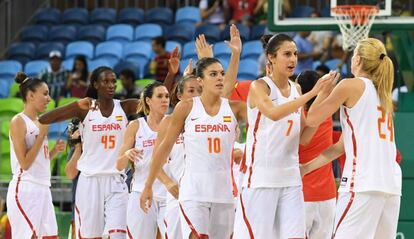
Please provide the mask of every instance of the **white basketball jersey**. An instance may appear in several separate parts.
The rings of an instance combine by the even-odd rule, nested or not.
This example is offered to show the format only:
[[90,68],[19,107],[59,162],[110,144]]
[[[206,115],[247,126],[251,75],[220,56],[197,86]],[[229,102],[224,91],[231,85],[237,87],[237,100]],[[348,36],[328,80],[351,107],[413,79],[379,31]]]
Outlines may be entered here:
[[237,120],[234,115],[227,99],[221,97],[221,105],[218,113],[214,116],[208,115],[199,97],[194,97],[192,109],[185,121],[184,135],[185,161],[185,166],[184,173],[180,182],[180,192],[179,201],[191,200],[203,202],[224,203],[233,203],[234,181],[232,177],[232,152],[235,139]]
[[[135,141],[135,148],[144,150],[143,151],[142,159],[136,161],[134,164],[135,169],[132,182],[132,191],[141,192],[144,190],[146,180],[149,174],[151,164],[151,160],[155,143],[157,136],[157,132],[153,131],[148,125],[145,116],[137,119],[139,123],[139,128],[136,134]],[[157,179],[156,179],[152,187],[153,191],[154,198],[161,200],[165,200],[167,191],[163,184]]]
[[[28,170],[23,170],[18,162],[16,154],[14,148],[14,144],[12,139],[9,135],[10,145],[11,169],[12,169],[13,179],[17,181],[20,178],[21,181],[28,181],[40,184],[42,185],[51,186],[50,179],[50,161],[49,156],[48,141],[46,136],[44,139],[42,145],[36,155],[35,159]],[[27,151],[34,145],[36,138],[39,134],[39,129],[37,125],[27,116],[23,113],[17,114],[24,120],[26,128],[25,143],[26,143]]]
[[[243,181],[243,187],[249,187],[253,188],[264,187],[285,187],[301,185],[301,178],[299,168],[299,160],[298,153],[300,137],[301,108],[287,116],[277,121],[274,121],[261,114],[257,107],[251,109],[248,105],[247,110],[249,127],[248,129],[246,143],[246,161],[247,171]],[[274,106],[281,105],[291,101],[300,96],[294,84],[289,81],[290,87],[290,93],[288,97],[284,97],[278,88],[268,76],[261,79],[266,82],[270,89],[270,94],[269,96],[272,101]]]
[[165,166],[164,169],[167,175],[177,182],[179,181],[183,173],[184,169],[184,159],[185,155],[184,148],[183,142],[184,144],[184,138],[182,134],[180,134],[175,143],[173,147],[169,156],[168,162]]
[[122,143],[123,137],[128,121],[125,113],[122,108],[119,100],[114,100],[114,107],[112,113],[109,117],[104,117],[99,109],[95,110],[89,110],[85,118],[80,125],[83,152],[78,162],[77,167],[79,171],[86,175],[98,175],[119,174],[119,172],[116,168],[117,157]]
[[346,192],[377,191],[400,195],[401,193],[401,170],[396,161],[396,151],[394,131],[392,117],[392,113],[386,114],[380,106],[380,101],[375,88],[371,80],[365,78],[359,77],[365,84],[365,89],[362,95],[356,104],[351,109],[341,105],[340,112],[341,122],[346,158],[339,192]]

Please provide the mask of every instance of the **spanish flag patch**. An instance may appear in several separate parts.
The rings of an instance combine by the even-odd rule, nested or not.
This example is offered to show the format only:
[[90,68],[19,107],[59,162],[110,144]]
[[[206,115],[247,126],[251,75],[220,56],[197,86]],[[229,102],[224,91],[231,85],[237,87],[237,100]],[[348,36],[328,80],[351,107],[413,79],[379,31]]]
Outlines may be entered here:
[[226,122],[231,122],[231,116],[223,116],[223,122],[228,123]]
[[123,120],[123,116],[121,115],[122,116],[118,116],[114,117],[116,118],[116,121],[122,121]]

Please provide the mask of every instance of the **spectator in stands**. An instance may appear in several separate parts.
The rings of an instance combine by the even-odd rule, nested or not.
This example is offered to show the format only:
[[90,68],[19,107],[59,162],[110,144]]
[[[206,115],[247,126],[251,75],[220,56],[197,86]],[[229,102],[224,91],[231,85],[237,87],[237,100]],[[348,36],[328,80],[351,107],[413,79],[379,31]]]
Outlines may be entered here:
[[49,53],[49,60],[50,66],[45,71],[41,72],[39,78],[47,82],[49,89],[51,98],[57,102],[61,98],[65,91],[64,87],[69,75],[69,71],[65,70],[61,65],[62,61],[62,56],[60,51],[54,50]]
[[227,23],[227,19],[229,18],[229,12],[228,7],[227,0],[201,0],[199,4],[200,12],[201,17],[204,23],[218,25],[222,31],[224,29]]
[[119,77],[122,83],[123,88],[120,93],[116,96],[116,98],[121,99],[136,98],[140,98],[140,94],[141,90],[135,84],[136,77],[134,72],[133,71],[129,69],[124,69],[126,70],[121,71]]
[[268,1],[266,0],[258,0],[258,1],[255,8],[253,12],[254,16],[253,20],[255,24],[267,24],[268,10]]
[[241,23],[250,27],[252,19],[257,4],[257,0],[229,0],[228,2],[230,10],[232,17],[230,21],[231,24]]
[[151,62],[150,69],[150,73],[154,75],[155,76],[155,80],[162,82],[163,82],[168,72],[168,61],[170,57],[170,53],[166,51],[165,47],[166,43],[165,39],[161,36],[152,39],[152,48],[156,55],[155,59]]
[[325,64],[321,64],[317,66],[315,70],[318,74],[320,78],[321,77],[324,75],[329,73],[330,71],[329,66],[328,68]]
[[312,70],[313,66],[313,60],[317,60],[321,57],[322,53],[321,51],[316,51],[315,52],[313,44],[306,38],[310,35],[310,31],[303,31],[301,32],[300,32],[295,36],[293,40],[295,41],[297,47],[298,53],[298,61],[297,66],[295,70],[295,74],[297,75],[303,71],[308,70]]
[[[331,46],[333,39],[333,32],[331,31],[312,31],[308,37],[308,39],[314,46],[314,51],[318,52],[322,52],[322,54],[320,60],[322,63],[326,61],[329,57],[330,52],[331,50]],[[312,18],[318,18],[322,16],[318,13],[318,12],[314,12],[309,16]]]
[[66,96],[82,98],[85,97],[86,92],[89,82],[88,77],[89,79],[89,76],[87,66],[87,62],[85,56],[81,55],[79,55],[75,58],[72,71],[69,75],[65,88],[66,92]]

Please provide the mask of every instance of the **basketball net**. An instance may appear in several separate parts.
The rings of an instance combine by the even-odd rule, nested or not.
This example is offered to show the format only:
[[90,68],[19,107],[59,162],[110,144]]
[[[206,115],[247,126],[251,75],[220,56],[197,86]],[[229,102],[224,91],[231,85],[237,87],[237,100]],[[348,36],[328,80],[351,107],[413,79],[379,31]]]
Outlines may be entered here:
[[331,9],[342,34],[343,40],[343,44],[342,46],[345,51],[352,51],[360,40],[368,38],[368,35],[375,18],[379,10],[377,6],[363,5],[346,5],[342,6],[338,6]]

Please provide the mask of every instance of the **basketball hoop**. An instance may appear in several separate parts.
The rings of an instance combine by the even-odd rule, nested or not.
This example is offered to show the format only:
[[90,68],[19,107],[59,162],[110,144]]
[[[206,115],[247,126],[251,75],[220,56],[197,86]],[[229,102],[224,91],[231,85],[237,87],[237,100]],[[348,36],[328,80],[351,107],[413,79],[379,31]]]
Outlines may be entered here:
[[340,28],[343,38],[343,49],[347,51],[352,51],[360,40],[367,38],[370,30],[375,18],[379,11],[379,9],[377,6],[365,5],[343,5],[341,6],[337,6],[331,9],[332,12]]

